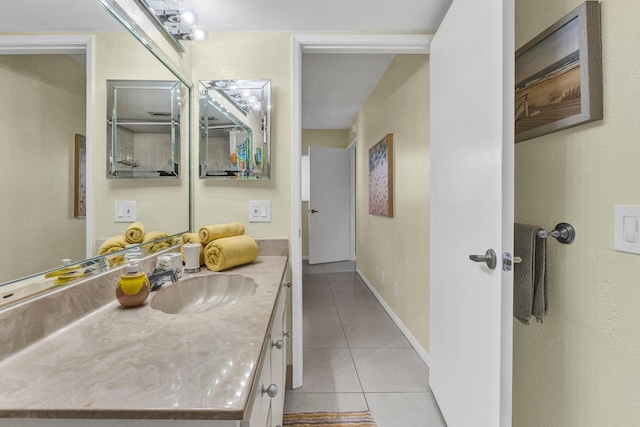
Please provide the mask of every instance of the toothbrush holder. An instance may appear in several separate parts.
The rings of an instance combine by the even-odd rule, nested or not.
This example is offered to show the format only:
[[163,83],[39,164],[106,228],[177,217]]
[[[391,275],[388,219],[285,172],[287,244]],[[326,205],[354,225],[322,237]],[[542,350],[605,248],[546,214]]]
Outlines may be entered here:
[[185,256],[185,262],[184,273],[195,273],[200,271],[200,262],[199,264],[200,256],[200,252],[202,248],[202,245],[197,243],[188,243],[183,245],[183,249]]

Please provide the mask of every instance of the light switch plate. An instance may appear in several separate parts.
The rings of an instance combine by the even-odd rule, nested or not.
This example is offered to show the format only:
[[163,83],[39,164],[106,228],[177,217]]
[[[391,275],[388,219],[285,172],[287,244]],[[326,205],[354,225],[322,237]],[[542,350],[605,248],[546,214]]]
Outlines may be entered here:
[[115,201],[115,211],[114,222],[136,222],[136,201]]
[[616,205],[614,208],[614,247],[616,251],[629,253],[640,254],[640,238],[639,234],[640,210],[640,206],[634,205]]
[[249,201],[249,222],[271,222],[271,204],[270,200],[260,200],[256,201]]

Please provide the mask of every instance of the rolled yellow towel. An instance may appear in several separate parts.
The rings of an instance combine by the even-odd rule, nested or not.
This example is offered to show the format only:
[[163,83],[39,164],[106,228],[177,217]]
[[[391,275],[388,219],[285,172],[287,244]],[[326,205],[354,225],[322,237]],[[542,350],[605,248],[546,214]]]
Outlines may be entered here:
[[142,243],[144,244],[143,248],[149,253],[154,253],[171,246],[171,242],[170,239],[165,239],[169,236],[167,233],[159,231],[152,231],[145,234],[145,237]]
[[99,249],[98,254],[100,255],[104,255],[119,251],[125,249],[126,245],[128,244],[126,240],[125,236],[113,236],[103,242]]
[[125,235],[126,241],[130,244],[134,244],[143,243],[145,236],[145,227],[143,223],[138,221],[131,224],[126,230]]
[[[199,237],[198,233],[186,233],[182,235],[182,245],[189,243],[194,243],[201,244],[201,241]],[[199,263],[201,266],[205,264],[204,259],[204,247],[205,246],[201,245]],[[181,245],[181,249],[182,257],[183,261],[186,261],[183,248]]]
[[201,241],[204,246],[214,240],[221,238],[243,235],[245,231],[244,226],[239,222],[234,222],[226,224],[211,225],[200,228],[198,234]]
[[259,249],[257,244],[254,239],[245,235],[236,236],[217,239],[207,244],[204,251],[205,255],[205,264],[207,268],[213,271],[222,271],[235,266],[246,264],[252,262],[257,258]]

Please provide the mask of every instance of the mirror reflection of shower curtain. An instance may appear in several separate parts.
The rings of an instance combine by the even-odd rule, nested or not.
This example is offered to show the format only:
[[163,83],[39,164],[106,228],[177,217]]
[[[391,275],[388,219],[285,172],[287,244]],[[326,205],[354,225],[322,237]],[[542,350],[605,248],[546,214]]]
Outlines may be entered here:
[[230,154],[232,169],[246,171],[250,171],[252,168],[252,159],[251,152],[252,154],[250,134],[246,131],[242,130],[233,130],[229,132]]

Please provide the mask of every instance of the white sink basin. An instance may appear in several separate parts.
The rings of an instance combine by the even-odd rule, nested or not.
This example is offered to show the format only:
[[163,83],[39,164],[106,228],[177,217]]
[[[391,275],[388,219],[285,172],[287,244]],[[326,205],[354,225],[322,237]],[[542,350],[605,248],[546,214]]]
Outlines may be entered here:
[[153,295],[150,304],[151,308],[170,314],[189,314],[206,312],[215,308],[232,305],[239,303],[255,294],[258,284],[251,278],[237,274],[218,274],[214,275],[184,278],[172,285],[163,287]]

